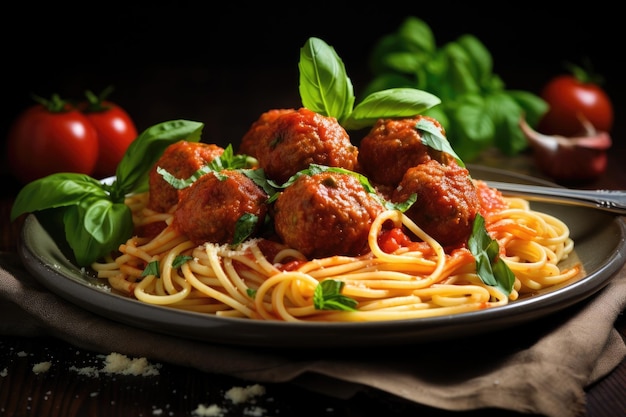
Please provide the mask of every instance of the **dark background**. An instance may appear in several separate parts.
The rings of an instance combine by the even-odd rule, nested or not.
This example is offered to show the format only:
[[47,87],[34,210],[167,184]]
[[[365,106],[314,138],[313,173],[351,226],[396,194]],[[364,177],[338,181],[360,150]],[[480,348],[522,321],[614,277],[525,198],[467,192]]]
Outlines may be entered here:
[[64,98],[82,98],[86,89],[98,93],[111,84],[115,89],[110,98],[125,108],[135,120],[140,131],[156,123],[181,118],[205,122],[203,141],[223,144],[236,143],[261,112],[274,108],[300,106],[297,67],[300,49],[310,36],[320,37],[335,49],[344,62],[357,96],[371,76],[368,66],[369,53],[377,40],[394,31],[407,16],[418,16],[431,27],[439,47],[467,32],[476,35],[492,53],[495,73],[503,79],[508,89],[525,89],[536,93],[553,76],[565,72],[564,61],[580,64],[588,58],[605,80],[604,87],[614,102],[616,123],[612,133],[614,142],[626,141],[621,119],[625,109],[626,89],[623,76],[624,22],[621,13],[601,2],[563,8],[548,7],[547,3],[505,2],[481,4],[476,2],[378,2],[372,5],[331,2],[259,2],[249,5],[232,1],[227,3],[187,2],[145,6],[96,1],[80,8],[71,6],[21,4],[2,17],[3,91],[1,127],[3,156],[6,133],[11,122],[21,111],[33,104],[32,93],[46,98],[57,92]]

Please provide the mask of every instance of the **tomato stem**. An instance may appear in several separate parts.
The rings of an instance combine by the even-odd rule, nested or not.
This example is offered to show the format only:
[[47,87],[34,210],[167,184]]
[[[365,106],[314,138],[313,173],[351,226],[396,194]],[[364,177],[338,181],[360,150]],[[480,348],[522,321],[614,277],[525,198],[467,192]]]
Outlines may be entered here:
[[594,71],[593,66],[590,60],[587,57],[584,61],[584,66],[581,66],[568,62],[564,64],[567,69],[572,73],[572,75],[582,83],[589,84],[595,84],[600,86],[605,82],[602,76]]
[[64,112],[69,110],[69,105],[68,101],[64,100],[57,94],[53,94],[50,99],[46,99],[42,97],[35,95],[32,96],[34,100],[45,107],[49,112],[54,113],[59,113]]
[[104,102],[108,96],[113,92],[113,86],[108,86],[98,95],[94,94],[92,91],[88,90],[85,91],[85,95],[87,99],[88,104],[85,110],[87,112],[101,112],[110,109],[109,105],[104,104]]

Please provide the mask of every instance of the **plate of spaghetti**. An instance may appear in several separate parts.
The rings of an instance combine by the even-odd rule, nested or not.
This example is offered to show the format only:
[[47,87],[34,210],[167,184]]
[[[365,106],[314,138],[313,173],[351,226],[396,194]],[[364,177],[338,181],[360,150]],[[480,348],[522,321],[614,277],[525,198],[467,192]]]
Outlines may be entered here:
[[[78,306],[112,320],[156,332],[213,343],[241,346],[319,348],[410,344],[460,338],[516,326],[565,309],[599,292],[624,263],[626,228],[622,218],[587,208],[535,202],[503,196],[485,185],[488,180],[548,185],[543,180],[490,168],[467,165],[474,184],[487,190],[483,207],[488,206],[491,195],[506,203],[483,211],[487,247],[492,240],[499,244],[498,255],[511,274],[510,287],[479,278],[476,254],[466,244],[452,249],[442,241],[458,232],[456,228],[442,232],[418,226],[409,213],[394,208],[374,211],[364,239],[367,247],[349,255],[332,255],[322,250],[333,245],[330,235],[319,232],[329,241],[319,247],[301,246],[301,251],[265,237],[244,240],[239,245],[200,243],[171,225],[179,223],[173,213],[150,210],[148,193],[127,197],[137,229],[146,233],[129,239],[110,257],[94,263],[91,268],[78,267],[54,233],[32,213],[25,219],[19,251],[26,267],[45,287]],[[284,212],[297,211],[293,202],[280,208]],[[321,229],[333,229],[329,222],[312,224]],[[405,231],[401,234],[389,236],[394,229]],[[189,230],[196,230],[201,224],[193,222]],[[314,233],[309,229],[299,228],[300,233]],[[298,225],[307,220],[296,217]]]

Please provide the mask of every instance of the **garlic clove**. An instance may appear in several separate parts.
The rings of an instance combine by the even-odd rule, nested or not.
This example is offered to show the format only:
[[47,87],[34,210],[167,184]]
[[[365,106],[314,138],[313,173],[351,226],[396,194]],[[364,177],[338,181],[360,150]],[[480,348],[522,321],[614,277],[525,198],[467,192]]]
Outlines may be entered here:
[[607,132],[597,131],[588,122],[586,126],[586,132],[583,136],[569,137],[542,134],[532,129],[523,117],[520,120],[520,127],[533,151],[534,158],[537,165],[545,174],[560,182],[585,181],[596,179],[606,170],[607,162],[607,151],[612,145],[611,137]]

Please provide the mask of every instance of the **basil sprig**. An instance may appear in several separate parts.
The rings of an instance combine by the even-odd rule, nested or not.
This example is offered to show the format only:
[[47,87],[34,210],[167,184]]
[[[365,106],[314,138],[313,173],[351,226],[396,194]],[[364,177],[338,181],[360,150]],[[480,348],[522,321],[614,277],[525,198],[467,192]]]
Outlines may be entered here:
[[391,118],[410,117],[419,114],[441,102],[439,98],[431,93],[414,88],[393,88],[375,92],[367,96],[354,107],[355,97],[352,83],[347,74],[344,64],[333,48],[321,39],[313,37],[307,40],[300,53],[299,70],[299,90],[303,106],[322,115],[335,117],[346,130],[356,130],[372,126],[379,118]]
[[72,173],[56,173],[30,182],[20,190],[13,204],[10,216],[12,221],[26,213],[37,213],[42,216],[60,209],[64,224],[65,237],[79,266],[86,266],[111,252],[132,235],[133,226],[131,209],[123,203],[127,195],[148,190],[149,171],[170,144],[183,140],[199,142],[204,124],[197,122],[182,120],[175,120],[155,125],[145,130],[131,143],[116,170],[116,177],[110,181],[100,181],[84,174]]
[[438,48],[431,28],[419,18],[411,16],[405,19],[396,31],[380,38],[371,50],[370,64],[373,77],[364,90],[365,95],[388,89],[414,87],[430,92],[441,98],[441,104],[429,108],[423,114],[434,117],[445,127],[447,136],[458,154],[466,161],[474,159],[483,151],[492,147],[507,155],[514,155],[528,148],[528,143],[519,125],[520,116],[524,115],[530,126],[534,126],[548,109],[547,103],[538,96],[528,91],[506,89],[503,80],[493,72],[493,58],[489,51],[479,39],[469,33]]

